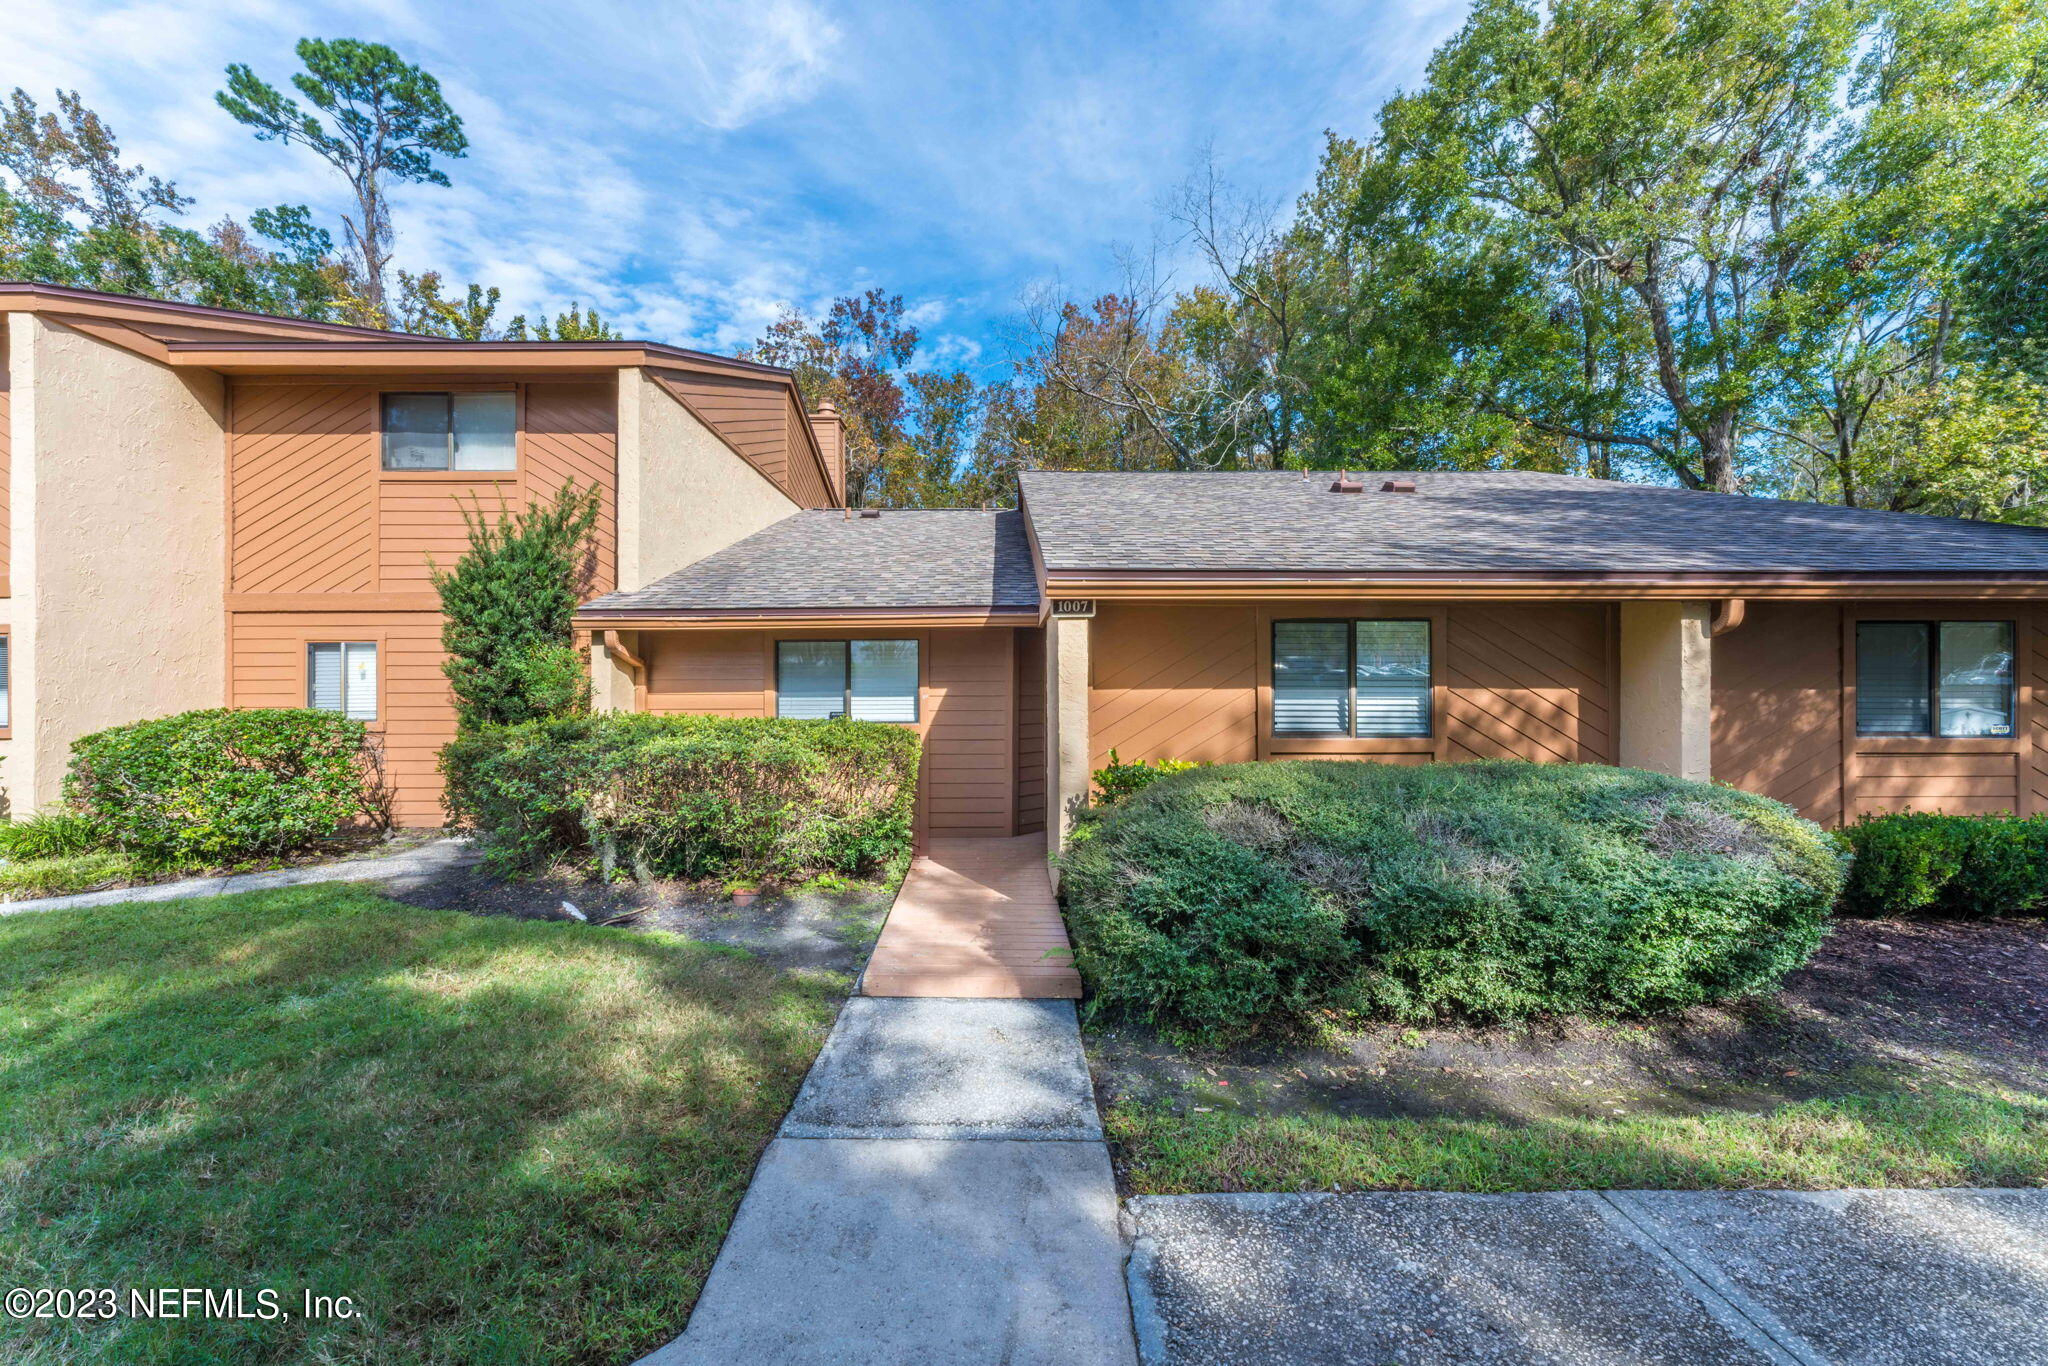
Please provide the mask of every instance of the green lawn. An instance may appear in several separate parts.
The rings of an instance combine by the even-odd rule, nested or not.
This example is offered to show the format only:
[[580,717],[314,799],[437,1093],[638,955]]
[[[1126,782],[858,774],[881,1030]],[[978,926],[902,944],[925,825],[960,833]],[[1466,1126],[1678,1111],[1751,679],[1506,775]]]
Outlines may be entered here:
[[1866,1095],[1783,1104],[1762,1115],[1717,1110],[1697,1115],[1513,1121],[1176,1112],[1126,1101],[1112,1106],[1104,1118],[1129,1193],[1391,1189],[1502,1191],[1596,1188],[2027,1186],[2048,1184],[2048,1099],[1988,1084],[1966,1087],[1936,1084],[1917,1091],[1888,1088]]
[[622,1363],[679,1332],[766,1142],[821,1042],[838,994],[834,984],[781,973],[743,955],[666,936],[415,910],[350,887],[322,886],[192,902],[39,913],[0,921],[0,1272],[6,1286],[193,1286],[274,1291],[295,1311],[302,1291],[350,1296],[363,1316],[348,1322],[123,1321],[87,1327],[0,1319],[0,1360],[111,1363]]

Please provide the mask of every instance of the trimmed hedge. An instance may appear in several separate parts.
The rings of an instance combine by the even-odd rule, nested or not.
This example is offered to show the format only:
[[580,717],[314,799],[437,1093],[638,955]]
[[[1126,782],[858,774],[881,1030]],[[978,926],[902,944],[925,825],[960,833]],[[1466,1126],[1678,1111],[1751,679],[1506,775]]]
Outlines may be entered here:
[[451,819],[475,827],[493,866],[513,872],[561,861],[594,862],[607,871],[644,877],[797,877],[824,872],[868,874],[909,852],[920,744],[910,729],[878,723],[608,713],[485,728],[458,739],[441,751]]
[[1871,917],[1931,915],[1965,918],[2041,915],[2048,911],[2048,818],[1899,813],[1867,817],[1841,830],[1839,839],[1854,855],[1842,901],[1843,913]]
[[320,843],[349,825],[388,825],[388,800],[364,724],[335,713],[306,709],[210,709],[116,727],[74,740],[65,783],[65,802],[112,847],[173,865],[204,866],[291,853]]
[[1208,766],[1161,780],[1082,823],[1062,861],[1062,889],[1080,968],[1101,1009],[1130,1013],[1184,1034],[1214,1038],[1305,1026],[1321,1015],[1502,1021],[1557,1014],[1634,1014],[1675,1009],[1764,990],[1807,961],[1823,936],[1842,877],[1842,856],[1825,833],[1781,804],[1743,791],[1607,766],[1491,762],[1407,767],[1345,761]]

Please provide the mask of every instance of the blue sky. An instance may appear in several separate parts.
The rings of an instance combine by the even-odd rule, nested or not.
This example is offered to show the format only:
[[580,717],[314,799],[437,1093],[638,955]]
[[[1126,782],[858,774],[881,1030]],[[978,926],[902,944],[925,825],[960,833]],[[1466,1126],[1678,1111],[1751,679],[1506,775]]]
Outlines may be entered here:
[[1418,81],[1429,52],[1461,22],[1463,5],[1423,0],[1079,4],[814,3],[810,0],[559,0],[553,3],[297,3],[292,0],[11,0],[0,77],[47,102],[54,87],[74,87],[113,124],[129,157],[179,181],[199,222],[280,202],[305,202],[330,215],[346,201],[308,153],[256,141],[211,103],[225,64],[240,59],[280,86],[295,67],[289,48],[302,35],[383,40],[436,73],[471,134],[471,156],[449,168],[455,188],[409,187],[397,199],[400,262],[502,286],[509,312],[593,301],[629,334],[726,351],[747,343],[786,304],[817,311],[834,296],[878,285],[905,296],[928,339],[920,360],[999,374],[1022,298],[1050,280],[1079,295],[1114,284],[1113,245],[1149,245],[1160,233],[1162,203],[1211,150],[1220,173],[1246,193],[1286,201],[1310,182],[1324,128],[1363,134],[1384,97]]

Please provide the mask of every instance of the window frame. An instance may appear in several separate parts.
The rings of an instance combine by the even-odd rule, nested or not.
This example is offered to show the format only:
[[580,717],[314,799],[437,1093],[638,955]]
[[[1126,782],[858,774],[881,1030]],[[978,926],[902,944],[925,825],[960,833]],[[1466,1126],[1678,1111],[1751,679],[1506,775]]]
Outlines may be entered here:
[[[385,641],[380,635],[375,637],[337,640],[308,638],[303,641],[300,656],[303,676],[301,692],[304,707],[359,721],[368,726],[382,725],[386,718],[385,691],[386,678]],[[375,664],[375,679],[372,703],[374,711],[371,717],[351,717],[348,710],[347,686],[348,652],[351,647],[367,647],[372,651]],[[317,647],[336,646],[342,650],[341,668],[342,704],[340,709],[331,711],[315,705],[313,697],[314,677],[313,652]]]
[[[377,390],[375,412],[377,469],[381,478],[404,480],[443,481],[515,481],[523,476],[527,427],[527,396],[524,384],[452,383],[438,388],[381,388]],[[513,452],[511,465],[503,469],[467,470],[455,468],[454,399],[461,394],[506,393],[513,397]],[[446,463],[440,467],[420,469],[394,468],[388,465],[388,401],[395,397],[423,397],[438,396],[447,399],[449,408]]]
[[[1857,617],[1851,623],[1851,639],[1855,653],[1851,661],[1854,701],[1849,721],[1857,742],[1892,740],[1952,742],[1973,741],[2012,743],[2020,740],[2022,727],[2019,668],[2020,633],[2018,620],[2009,617],[1983,616],[1933,618],[1917,617]],[[2005,713],[2009,722],[2004,734],[1948,735],[1941,730],[1941,627],[1950,624],[1991,624],[2005,626],[2011,648],[2011,672],[2006,682]],[[1919,731],[1865,731],[1861,719],[1863,666],[1862,628],[1867,625],[1923,626],[1928,630],[1927,729]]]
[[[1436,675],[1437,631],[1435,616],[1275,616],[1267,622],[1266,690],[1271,700],[1265,727],[1267,740],[1281,742],[1345,740],[1375,742],[1405,742],[1434,741],[1437,737]],[[1357,627],[1360,622],[1419,624],[1426,626],[1428,673],[1424,686],[1426,698],[1424,729],[1418,732],[1360,732],[1359,727],[1357,660]],[[1278,632],[1281,625],[1342,624],[1346,627],[1346,665],[1348,730],[1312,731],[1282,731],[1278,729]]]
[[10,739],[12,724],[12,689],[14,657],[11,634],[11,625],[0,627],[0,739]]
[[920,726],[924,723],[923,702],[925,658],[924,639],[917,635],[897,636],[825,637],[774,637],[770,646],[770,668],[774,694],[774,714],[776,719],[807,719],[784,717],[782,711],[784,694],[782,667],[782,649],[783,645],[837,645],[841,647],[841,714],[836,717],[819,719],[853,719],[852,646],[857,643],[879,643],[908,644],[913,647],[916,664],[916,677],[911,690],[912,714],[910,720],[883,722],[879,724]]

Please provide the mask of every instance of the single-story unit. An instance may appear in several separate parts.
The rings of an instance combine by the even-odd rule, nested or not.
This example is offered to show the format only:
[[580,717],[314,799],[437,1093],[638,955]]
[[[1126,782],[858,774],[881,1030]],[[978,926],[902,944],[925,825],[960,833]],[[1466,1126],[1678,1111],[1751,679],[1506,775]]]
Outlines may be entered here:
[[1620,764],[1727,782],[1783,800],[1825,825],[1897,808],[1972,812],[2048,810],[2042,691],[2048,680],[2048,530],[1517,472],[1383,474],[1027,472],[1015,511],[798,511],[645,587],[597,598],[584,607],[599,706],[742,716],[857,716],[917,727],[927,746],[919,812],[926,836],[1059,832],[1107,757],[1225,762],[1316,757],[1417,764],[1499,757]]

